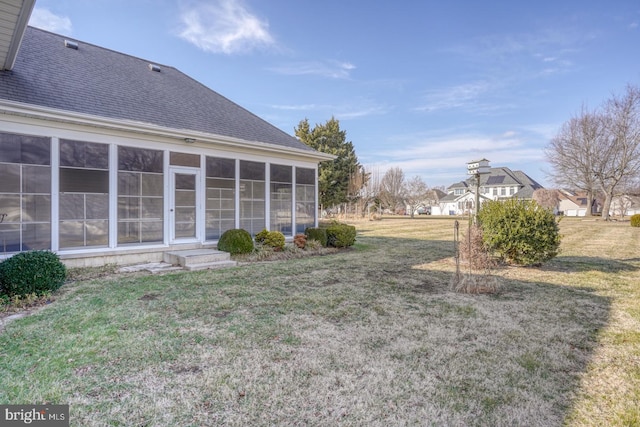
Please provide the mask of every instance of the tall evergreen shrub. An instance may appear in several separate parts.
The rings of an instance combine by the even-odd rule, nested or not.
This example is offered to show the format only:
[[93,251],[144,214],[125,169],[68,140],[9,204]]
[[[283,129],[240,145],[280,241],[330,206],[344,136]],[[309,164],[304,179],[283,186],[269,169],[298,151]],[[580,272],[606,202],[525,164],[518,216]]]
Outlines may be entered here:
[[515,199],[505,201],[489,201],[483,204],[478,214],[478,220],[483,232],[483,239],[488,248],[504,262],[528,266],[541,264],[553,258],[558,254],[561,238],[557,221],[553,213],[542,207],[534,200],[526,201]]

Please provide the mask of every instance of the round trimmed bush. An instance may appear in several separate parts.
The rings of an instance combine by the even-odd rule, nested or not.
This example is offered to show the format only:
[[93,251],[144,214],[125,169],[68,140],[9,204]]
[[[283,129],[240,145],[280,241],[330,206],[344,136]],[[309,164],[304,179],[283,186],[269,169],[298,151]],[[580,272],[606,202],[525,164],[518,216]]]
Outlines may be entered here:
[[327,245],[333,247],[339,248],[348,247],[352,246],[355,242],[356,238],[356,230],[355,226],[340,223],[336,223],[331,224],[326,230],[327,238]]
[[305,229],[305,235],[307,236],[307,240],[314,240],[319,242],[323,247],[327,247],[327,232],[325,228],[310,227]]
[[254,249],[253,239],[247,231],[243,229],[231,229],[223,233],[218,242],[217,246],[218,250],[224,251],[233,254],[242,254],[251,253]]
[[503,261],[519,265],[539,265],[553,258],[558,254],[561,237],[556,219],[552,212],[542,207],[533,200],[527,201],[511,199],[506,201],[490,201],[483,203],[478,213],[478,220],[483,232],[483,239],[488,248]]
[[255,242],[259,243],[263,243],[269,234],[269,232],[266,228],[256,234],[255,238]]
[[640,227],[640,214],[634,214],[636,215],[632,215],[630,219],[630,225],[633,227]]
[[42,295],[49,292],[53,292],[59,289],[63,284],[66,278],[66,268],[57,255],[49,251],[39,250],[18,253],[0,263],[0,292],[10,296],[24,296],[32,294]]
[[263,240],[263,244],[272,248],[276,250],[276,251],[280,251],[284,249],[285,245],[285,238],[284,234],[278,231],[271,231],[266,234]]

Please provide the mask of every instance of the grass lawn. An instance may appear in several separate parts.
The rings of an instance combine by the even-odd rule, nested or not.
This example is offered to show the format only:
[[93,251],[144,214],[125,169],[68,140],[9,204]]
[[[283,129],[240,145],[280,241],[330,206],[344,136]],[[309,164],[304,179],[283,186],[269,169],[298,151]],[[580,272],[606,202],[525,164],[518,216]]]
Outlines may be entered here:
[[282,261],[252,263],[225,270],[173,273],[159,276],[131,273],[77,281],[62,286],[53,303],[24,318],[10,322],[0,334],[0,403],[70,403],[72,426],[342,425],[346,426],[433,425],[469,426],[640,425],[640,230],[625,223],[563,219],[560,230],[564,236],[561,255],[541,268],[504,268],[494,272],[502,286],[496,294],[469,295],[451,292],[449,286],[453,271],[453,220],[419,217],[356,223],[358,235],[356,247],[335,254]]

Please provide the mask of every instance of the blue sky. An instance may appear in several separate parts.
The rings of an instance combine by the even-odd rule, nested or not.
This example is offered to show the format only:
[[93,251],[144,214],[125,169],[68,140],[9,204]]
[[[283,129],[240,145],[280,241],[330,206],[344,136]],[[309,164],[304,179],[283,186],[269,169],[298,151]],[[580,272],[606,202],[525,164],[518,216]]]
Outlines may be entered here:
[[37,0],[30,24],[60,34],[176,68],[292,135],[298,122],[307,117],[313,126],[335,117],[354,145],[360,163],[383,173],[388,167],[401,167],[407,177],[420,175],[429,186],[448,185],[465,178],[466,162],[484,157],[494,165],[521,170],[550,187],[543,149],[563,124],[584,106],[594,109],[613,94],[623,92],[627,84],[640,85],[640,3],[636,0],[525,1],[456,1],[406,0],[400,1],[184,0]]

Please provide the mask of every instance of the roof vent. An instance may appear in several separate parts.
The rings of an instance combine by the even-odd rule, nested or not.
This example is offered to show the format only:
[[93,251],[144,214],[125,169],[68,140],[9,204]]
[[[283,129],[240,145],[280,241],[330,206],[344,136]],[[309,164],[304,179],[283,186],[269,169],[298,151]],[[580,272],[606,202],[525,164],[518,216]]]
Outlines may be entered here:
[[149,69],[152,71],[157,72],[161,72],[161,70],[160,66],[153,64],[149,64]]
[[76,50],[78,50],[78,43],[73,41],[65,40],[64,43],[65,47],[70,48]]

